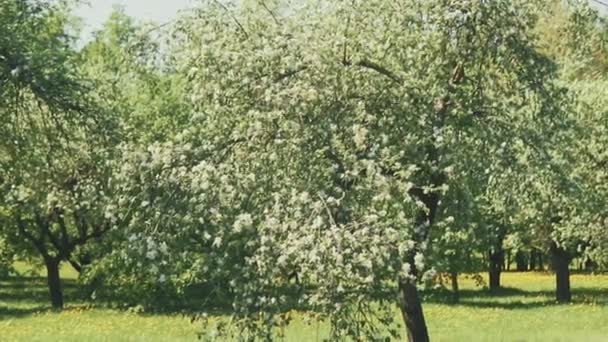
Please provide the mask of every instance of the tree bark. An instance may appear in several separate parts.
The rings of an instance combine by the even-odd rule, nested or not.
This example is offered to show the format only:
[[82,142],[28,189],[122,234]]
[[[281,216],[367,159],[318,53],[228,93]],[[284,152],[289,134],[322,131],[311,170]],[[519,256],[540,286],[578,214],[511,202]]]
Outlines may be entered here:
[[408,335],[408,341],[413,342],[429,342],[429,336],[418,291],[416,285],[415,280],[400,279],[399,283],[400,297],[400,307],[401,311]]
[[55,258],[50,258],[45,261],[47,272],[47,280],[50,298],[53,309],[63,309],[63,293],[62,293],[60,276],[59,267],[60,260]]
[[563,249],[559,247],[553,242],[551,246],[551,251],[553,262],[553,268],[555,272],[556,278],[556,300],[559,302],[571,302],[570,276],[569,265],[571,260],[569,253]]
[[494,292],[500,289],[500,278],[501,274],[502,266],[504,262],[504,251],[500,248],[489,252],[489,285],[490,291]]
[[[412,279],[402,278],[399,279],[399,292],[400,308],[410,342],[429,342],[429,336],[422,308],[421,301],[416,285],[420,270],[416,269],[415,254],[413,251],[408,258],[409,263],[412,267]],[[415,240],[419,243],[426,242],[431,228],[433,224],[438,207],[439,201],[439,195],[435,193],[426,193],[420,188],[415,188],[410,190],[410,194],[423,201],[428,211],[421,211],[417,219],[420,229],[415,235]],[[436,186],[443,183],[443,177],[435,175],[432,183]]]
[[453,300],[454,304],[459,302],[460,295],[459,291],[458,274],[457,272],[451,272],[450,275],[451,279]]
[[[412,270],[413,279],[399,277],[399,287],[400,307],[407,330],[409,342],[429,342],[429,336],[423,312],[421,301],[416,285],[419,270],[416,269],[415,254],[411,253],[409,260]],[[418,213],[417,223],[419,230],[415,231],[413,240],[419,244],[426,243],[438,211],[440,200],[440,194],[437,190],[429,192],[422,187],[418,186],[410,188],[408,192],[410,196],[422,202],[427,210],[423,210]],[[421,170],[424,179],[429,182],[423,182],[437,189],[446,183],[447,179],[446,173],[435,171],[435,165],[439,165],[440,153],[434,139],[425,146],[425,160],[431,167],[427,170]],[[435,101],[436,119],[435,127],[442,127],[444,122],[450,97],[449,92],[453,91],[453,87],[461,81],[462,77],[456,74],[462,74],[462,65],[458,64],[458,72],[453,72],[451,79],[448,83],[448,95],[442,96]]]

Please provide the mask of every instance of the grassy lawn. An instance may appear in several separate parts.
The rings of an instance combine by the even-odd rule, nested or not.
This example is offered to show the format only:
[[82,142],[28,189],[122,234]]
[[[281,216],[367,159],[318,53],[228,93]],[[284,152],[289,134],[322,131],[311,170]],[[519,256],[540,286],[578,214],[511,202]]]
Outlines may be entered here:
[[461,305],[448,305],[437,303],[426,303],[425,309],[431,334],[435,341],[608,341],[608,276],[572,275],[574,303],[567,305],[559,305],[554,302],[553,295],[554,278],[551,274],[541,273],[505,273],[503,277],[503,285],[508,287],[500,296],[490,297],[480,292],[468,290],[464,294]]
[[[492,297],[476,287],[471,280],[461,279],[461,304],[453,305],[444,303],[432,294],[428,296],[424,306],[432,341],[608,341],[608,275],[572,275],[574,304],[558,305],[553,301],[553,275],[544,273],[504,273],[503,284],[507,288],[500,294]],[[190,323],[190,318],[177,314],[139,314],[107,309],[93,308],[79,298],[74,279],[76,274],[67,267],[63,271],[67,309],[60,313],[49,311],[44,277],[34,276],[16,279],[0,280],[0,341],[196,341],[201,324]],[[287,334],[287,341],[320,341],[327,334],[327,327],[321,324],[310,326],[296,320],[289,328]],[[19,265],[22,271],[27,266]]]

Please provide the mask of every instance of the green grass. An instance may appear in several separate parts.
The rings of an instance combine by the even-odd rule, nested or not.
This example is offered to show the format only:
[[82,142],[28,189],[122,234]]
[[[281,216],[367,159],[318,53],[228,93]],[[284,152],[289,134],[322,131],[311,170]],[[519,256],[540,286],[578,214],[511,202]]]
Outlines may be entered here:
[[[447,304],[444,296],[435,292],[426,294],[424,308],[432,341],[608,341],[608,275],[572,275],[574,303],[565,305],[556,304],[553,299],[553,275],[546,273],[505,273],[502,280],[506,289],[497,295],[492,296],[475,286],[471,280],[461,279],[462,294],[460,304]],[[17,278],[0,281],[0,341],[196,341],[201,328],[200,323],[190,323],[190,317],[177,314],[139,314],[123,311],[91,307],[80,295],[74,279],[76,275],[70,268],[63,269],[67,309],[60,313],[49,310],[44,277],[36,276]],[[327,335],[327,326],[322,324],[308,325],[297,319],[287,330],[287,341],[318,341]],[[22,273],[26,266],[22,264],[17,266]]]
[[435,341],[608,341],[608,276],[572,275],[574,303],[561,305],[555,303],[553,290],[554,276],[547,273],[504,273],[503,278],[503,285],[507,287],[500,295],[491,297],[483,292],[471,291],[472,286],[468,283],[461,303],[457,305],[449,305],[438,303],[427,303],[424,308],[428,321],[430,332]]

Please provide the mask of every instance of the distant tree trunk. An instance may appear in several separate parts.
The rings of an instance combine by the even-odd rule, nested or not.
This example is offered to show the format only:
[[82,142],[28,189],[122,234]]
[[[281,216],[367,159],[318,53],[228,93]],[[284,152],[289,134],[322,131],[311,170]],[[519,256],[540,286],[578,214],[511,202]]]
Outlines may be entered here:
[[500,289],[500,278],[501,274],[502,266],[504,262],[504,252],[501,247],[497,249],[489,252],[489,285],[490,291],[494,292]]
[[553,242],[550,249],[552,255],[553,267],[556,277],[556,300],[559,302],[571,302],[570,277],[569,265],[571,258],[567,251],[557,246],[557,244]]
[[543,254],[542,250],[539,250],[538,253],[538,269],[541,271],[545,270],[544,269]]
[[529,270],[533,271],[534,270],[536,269],[537,265],[537,253],[535,249],[533,249],[530,251],[529,264]]
[[512,260],[512,255],[510,249],[507,253],[506,268],[507,271],[510,271]]
[[584,260],[584,269],[587,271],[592,271],[595,269],[596,265],[594,261],[590,258],[587,255]]
[[50,298],[53,309],[63,309],[63,295],[61,287],[60,273],[59,268],[60,260],[56,258],[49,258],[45,260],[47,272],[47,280]]
[[453,302],[458,304],[460,296],[459,291],[458,277],[458,273],[456,272],[451,272],[450,275],[451,279]]
[[429,340],[428,332],[422,308],[421,302],[416,285],[415,280],[405,279],[400,279],[399,283],[400,297],[400,308],[407,329],[409,342],[428,342]]
[[517,272],[524,272],[528,270],[528,266],[525,254],[521,251],[518,251],[515,256],[516,268]]

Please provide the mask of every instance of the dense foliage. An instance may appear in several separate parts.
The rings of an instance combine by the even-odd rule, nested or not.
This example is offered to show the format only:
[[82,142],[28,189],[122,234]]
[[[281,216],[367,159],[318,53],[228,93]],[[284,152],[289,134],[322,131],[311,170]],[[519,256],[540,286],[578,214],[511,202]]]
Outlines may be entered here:
[[[354,1],[202,1],[196,10],[179,18],[170,30],[140,25],[118,10],[94,39],[78,51],[67,32],[69,7],[19,0],[1,0],[0,26],[0,44],[1,114],[8,124],[0,126],[0,252],[46,263],[53,306],[62,307],[57,264],[68,260],[99,295],[105,291],[126,293],[125,304],[180,303],[180,294],[199,288],[209,308],[231,304],[232,325],[218,325],[217,335],[248,340],[275,338],[289,322],[291,309],[305,311],[312,319],[330,321],[332,339],[380,340],[406,335],[415,342],[428,340],[419,289],[451,275],[453,290],[458,291],[457,274],[490,271],[490,288],[497,289],[507,253],[550,256],[556,274],[557,300],[570,300],[569,265],[575,257],[603,266],[607,261],[606,173],[608,104],[605,99],[608,34],[603,19],[584,3],[556,1],[380,0]],[[402,312],[404,327],[393,321],[395,302]]]

